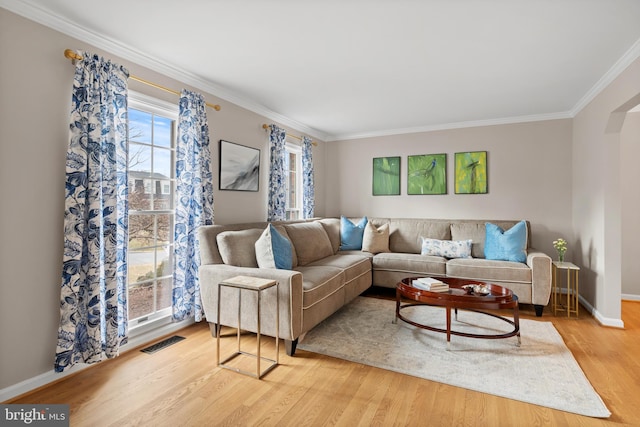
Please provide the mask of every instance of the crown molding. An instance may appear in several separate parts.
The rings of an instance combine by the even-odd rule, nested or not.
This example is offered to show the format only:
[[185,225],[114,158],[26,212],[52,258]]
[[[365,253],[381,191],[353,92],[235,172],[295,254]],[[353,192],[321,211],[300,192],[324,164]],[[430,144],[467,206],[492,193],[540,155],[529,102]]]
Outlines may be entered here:
[[638,58],[640,57],[640,39],[638,39],[625,53],[596,83],[576,104],[571,110],[571,116],[574,117],[584,108],[600,93],[611,83],[628,67]]
[[386,136],[447,130],[475,127],[479,127],[541,121],[567,119],[573,117],[570,112],[559,112],[556,113],[509,117],[505,118],[458,122],[436,125],[431,125],[416,127],[384,130],[372,132],[353,134],[346,134],[338,135],[326,141],[335,141],[359,139]]
[[201,78],[183,69],[159,60],[110,38],[74,23],[59,15],[53,14],[49,11],[24,0],[0,0],[0,7],[4,8],[26,18],[130,61],[191,86],[260,115],[279,124],[325,142],[330,136],[323,132],[273,111],[263,105],[248,99],[222,86]]

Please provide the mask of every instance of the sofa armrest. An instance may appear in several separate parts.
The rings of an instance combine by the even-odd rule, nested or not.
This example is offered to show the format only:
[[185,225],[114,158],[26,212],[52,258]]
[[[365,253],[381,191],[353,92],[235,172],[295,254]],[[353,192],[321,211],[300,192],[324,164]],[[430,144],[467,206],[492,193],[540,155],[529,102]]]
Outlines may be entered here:
[[552,282],[552,261],[550,257],[544,253],[533,248],[529,248],[526,262],[532,271],[532,304],[545,306],[548,304],[551,292]]
[[[218,284],[227,279],[240,275],[274,280],[278,281],[279,307],[279,334],[280,338],[292,341],[299,337],[302,332],[302,310],[303,278],[300,272],[276,269],[266,269],[230,266],[225,264],[200,265],[199,276],[203,308],[208,322],[217,323]],[[275,336],[275,287],[264,291],[261,297],[261,334]],[[229,288],[222,288],[221,319],[220,323],[226,326],[237,327],[238,305],[238,290]],[[242,292],[241,329],[255,332],[257,331],[256,292]]]

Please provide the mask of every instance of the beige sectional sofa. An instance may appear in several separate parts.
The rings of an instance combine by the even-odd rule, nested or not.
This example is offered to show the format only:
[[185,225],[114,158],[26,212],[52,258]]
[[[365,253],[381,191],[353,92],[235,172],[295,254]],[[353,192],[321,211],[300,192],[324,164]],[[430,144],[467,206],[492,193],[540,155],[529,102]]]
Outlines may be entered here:
[[[199,271],[203,306],[207,319],[212,324],[217,317],[217,286],[221,281],[239,275],[267,278],[279,281],[280,321],[280,338],[285,340],[287,354],[294,355],[297,339],[372,285],[392,288],[403,278],[412,276],[456,277],[494,282],[512,289],[522,303],[534,304],[537,315],[541,316],[543,306],[548,304],[551,288],[551,259],[545,254],[530,247],[528,238],[526,262],[498,261],[484,259],[485,223],[491,222],[507,230],[519,221],[369,218],[371,224],[378,227],[388,224],[389,234],[388,240],[389,252],[373,253],[353,250],[340,251],[340,218],[323,218],[309,221],[272,223],[280,234],[290,240],[293,250],[292,270],[258,267],[255,244],[268,226],[267,222],[205,226],[198,229],[201,263]],[[421,254],[422,237],[443,240],[472,240],[472,258],[448,258]],[[220,324],[233,327],[237,327],[238,301],[237,290],[223,288]],[[261,333],[275,336],[275,287],[262,296]],[[242,295],[241,325],[244,330],[256,332],[255,294]]]

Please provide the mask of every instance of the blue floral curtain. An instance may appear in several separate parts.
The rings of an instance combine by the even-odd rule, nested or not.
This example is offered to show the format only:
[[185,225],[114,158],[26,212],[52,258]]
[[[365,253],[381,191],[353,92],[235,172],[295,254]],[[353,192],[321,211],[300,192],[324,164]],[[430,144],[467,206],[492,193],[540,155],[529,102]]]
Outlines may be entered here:
[[268,204],[268,212],[267,221],[280,221],[286,219],[286,177],[284,167],[285,145],[285,140],[286,134],[284,130],[273,124],[270,127],[270,166],[269,181]]
[[203,313],[198,273],[200,262],[199,246],[196,233],[199,226],[213,224],[213,194],[212,173],[210,167],[211,158],[206,110],[206,104],[202,95],[184,89],[181,94],[176,152],[176,190],[174,271],[173,304],[173,316],[175,320],[182,320],[188,317],[194,317],[196,321],[202,321]]
[[64,228],[64,246],[60,308],[61,314],[55,361],[55,372],[61,372],[77,363],[93,363],[117,356],[120,346],[127,341],[127,324],[126,287],[128,231],[127,180],[127,85],[128,71],[123,67],[96,55],[81,51],[83,60],[77,62],[72,92],[72,109],[70,117],[70,138],[66,161],[66,186]]
[[302,162],[303,184],[303,219],[314,218],[315,201],[314,191],[314,173],[312,153],[312,140],[306,136],[302,136]]

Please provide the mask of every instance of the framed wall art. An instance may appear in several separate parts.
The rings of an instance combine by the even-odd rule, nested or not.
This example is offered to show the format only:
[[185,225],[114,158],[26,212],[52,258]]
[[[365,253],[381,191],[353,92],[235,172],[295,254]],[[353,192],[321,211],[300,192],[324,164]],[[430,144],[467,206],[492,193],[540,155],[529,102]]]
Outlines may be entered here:
[[455,153],[455,194],[484,194],[488,192],[487,159],[487,151],[476,151],[474,152],[465,152]]
[[412,195],[424,195],[447,194],[446,167],[446,154],[429,154],[427,155],[411,155],[407,157],[407,194]]
[[259,187],[260,150],[220,139],[219,148],[219,186],[220,190],[246,191],[252,191],[257,192]]
[[401,158],[399,157],[387,157],[373,158],[373,183],[372,187],[374,196],[385,195],[400,195],[400,164]]

